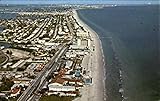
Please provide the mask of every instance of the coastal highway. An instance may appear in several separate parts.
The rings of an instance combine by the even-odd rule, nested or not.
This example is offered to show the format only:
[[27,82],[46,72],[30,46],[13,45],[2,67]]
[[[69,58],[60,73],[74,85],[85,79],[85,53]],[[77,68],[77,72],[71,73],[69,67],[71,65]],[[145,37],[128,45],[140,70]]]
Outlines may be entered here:
[[[41,79],[46,77],[49,73],[51,73],[51,71],[55,70],[57,66],[56,67],[57,63],[55,63],[59,60],[62,55],[64,55],[64,54],[67,50],[69,47],[69,46],[65,44],[66,45],[62,45],[62,46],[55,54],[50,61],[45,67],[34,80],[32,84],[29,86],[28,87],[22,94],[18,99],[17,101],[28,101],[28,100],[33,93],[37,88],[42,81],[41,80]],[[47,73],[48,71],[48,74]]]
[[[40,96],[39,98],[38,94],[34,94],[41,90],[44,85],[45,85],[46,81],[46,77],[52,73],[57,68],[59,64],[58,65],[58,60],[59,60],[61,56],[63,56],[68,49],[70,44],[73,42],[73,36],[71,40],[72,41],[70,41],[67,43],[62,45],[52,58],[50,61],[45,67],[34,80],[32,84],[29,86],[28,87],[22,94],[18,99],[17,101],[32,101],[39,100]],[[71,35],[74,35],[74,33],[73,29],[72,29],[69,21],[68,20],[67,18],[67,22]]]
[[[46,77],[47,77],[52,74],[55,70],[55,69],[59,67],[59,62],[58,62],[60,58],[58,59],[59,58],[55,59],[55,63],[53,64],[52,68],[49,69],[41,79],[40,83],[39,84],[39,85],[34,92],[36,94],[34,94],[26,101],[39,101],[41,95],[38,94],[40,90],[41,92],[42,89],[45,85],[47,81]],[[62,55],[61,53],[59,57],[63,56],[65,54],[69,47],[65,47],[62,51],[63,51]]]
[[[38,94],[38,92],[42,90],[43,87],[47,81],[47,79],[45,78],[48,76],[52,73],[54,73],[52,72],[56,70],[55,69],[59,66],[58,62],[59,58],[54,59],[55,62],[52,67],[53,67],[55,68],[51,68],[45,73],[47,74],[44,74],[46,77],[43,76],[43,78],[41,78],[41,80],[39,84],[39,85],[34,92],[36,94],[32,94],[32,96],[26,101],[39,101],[41,95]],[[61,55],[57,57],[63,56],[69,47],[68,45],[72,43],[73,42],[73,38],[72,36],[72,40],[66,44],[66,47],[62,50],[63,52],[64,53],[60,54]],[[67,24],[69,28],[71,34],[74,35],[73,29],[71,27],[70,23],[67,18],[68,17],[65,17],[67,21]]]

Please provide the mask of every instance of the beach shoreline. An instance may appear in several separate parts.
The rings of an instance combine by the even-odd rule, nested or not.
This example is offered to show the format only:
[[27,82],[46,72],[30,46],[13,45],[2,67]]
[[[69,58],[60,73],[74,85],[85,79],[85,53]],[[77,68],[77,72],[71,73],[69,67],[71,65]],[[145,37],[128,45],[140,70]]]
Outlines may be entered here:
[[[91,75],[93,79],[93,84],[89,86],[82,90],[86,90],[87,91],[82,91],[85,93],[81,95],[83,96],[76,101],[106,101],[106,97],[105,80],[105,63],[103,51],[102,46],[101,40],[99,38],[98,34],[93,30],[79,18],[79,17],[76,10],[73,10],[73,14],[78,23],[87,30],[87,33],[88,31],[90,35],[94,45],[95,51],[93,51],[91,58],[91,59],[93,63],[91,70]],[[89,93],[87,96],[86,93]]]

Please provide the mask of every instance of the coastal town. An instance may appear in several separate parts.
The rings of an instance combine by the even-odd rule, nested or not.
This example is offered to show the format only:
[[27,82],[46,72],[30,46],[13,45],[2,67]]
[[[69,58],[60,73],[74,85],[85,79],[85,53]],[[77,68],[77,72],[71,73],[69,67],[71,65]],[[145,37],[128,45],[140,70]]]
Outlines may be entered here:
[[159,10],[160,2],[157,0],[106,0],[0,0],[0,101],[160,101],[160,50],[160,37],[158,37],[160,32],[159,16],[160,14]]
[[79,101],[84,99],[88,99],[84,93],[92,91],[93,90],[86,90],[89,86],[93,86],[92,89],[95,89],[93,85],[93,76],[97,76],[99,74],[94,74],[92,66],[95,66],[94,59],[95,46],[93,38],[90,31],[87,30],[82,24],[77,21],[78,17],[77,16],[76,11],[69,9],[65,10],[50,12],[18,12],[17,18],[6,20],[1,20],[0,25],[4,27],[4,30],[0,34],[0,41],[8,44],[1,45],[0,49],[0,56],[1,60],[0,69],[0,96],[10,101],[14,100],[21,101],[38,101],[42,98],[48,96],[70,97],[74,99],[75,101]]

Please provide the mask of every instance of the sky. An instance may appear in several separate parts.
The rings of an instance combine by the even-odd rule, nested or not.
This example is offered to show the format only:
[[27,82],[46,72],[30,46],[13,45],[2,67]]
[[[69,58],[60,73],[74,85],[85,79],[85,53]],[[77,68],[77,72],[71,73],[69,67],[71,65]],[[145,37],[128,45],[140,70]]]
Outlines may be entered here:
[[160,4],[159,0],[0,0],[0,4],[149,4],[147,3],[156,4]]

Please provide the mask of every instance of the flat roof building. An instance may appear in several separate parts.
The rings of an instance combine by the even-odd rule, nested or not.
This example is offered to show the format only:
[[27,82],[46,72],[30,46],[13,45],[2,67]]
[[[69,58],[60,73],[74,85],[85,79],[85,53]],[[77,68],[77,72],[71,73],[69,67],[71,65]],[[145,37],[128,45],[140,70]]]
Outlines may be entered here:
[[49,91],[75,91],[76,90],[74,86],[60,86],[49,84],[48,87],[49,87]]

